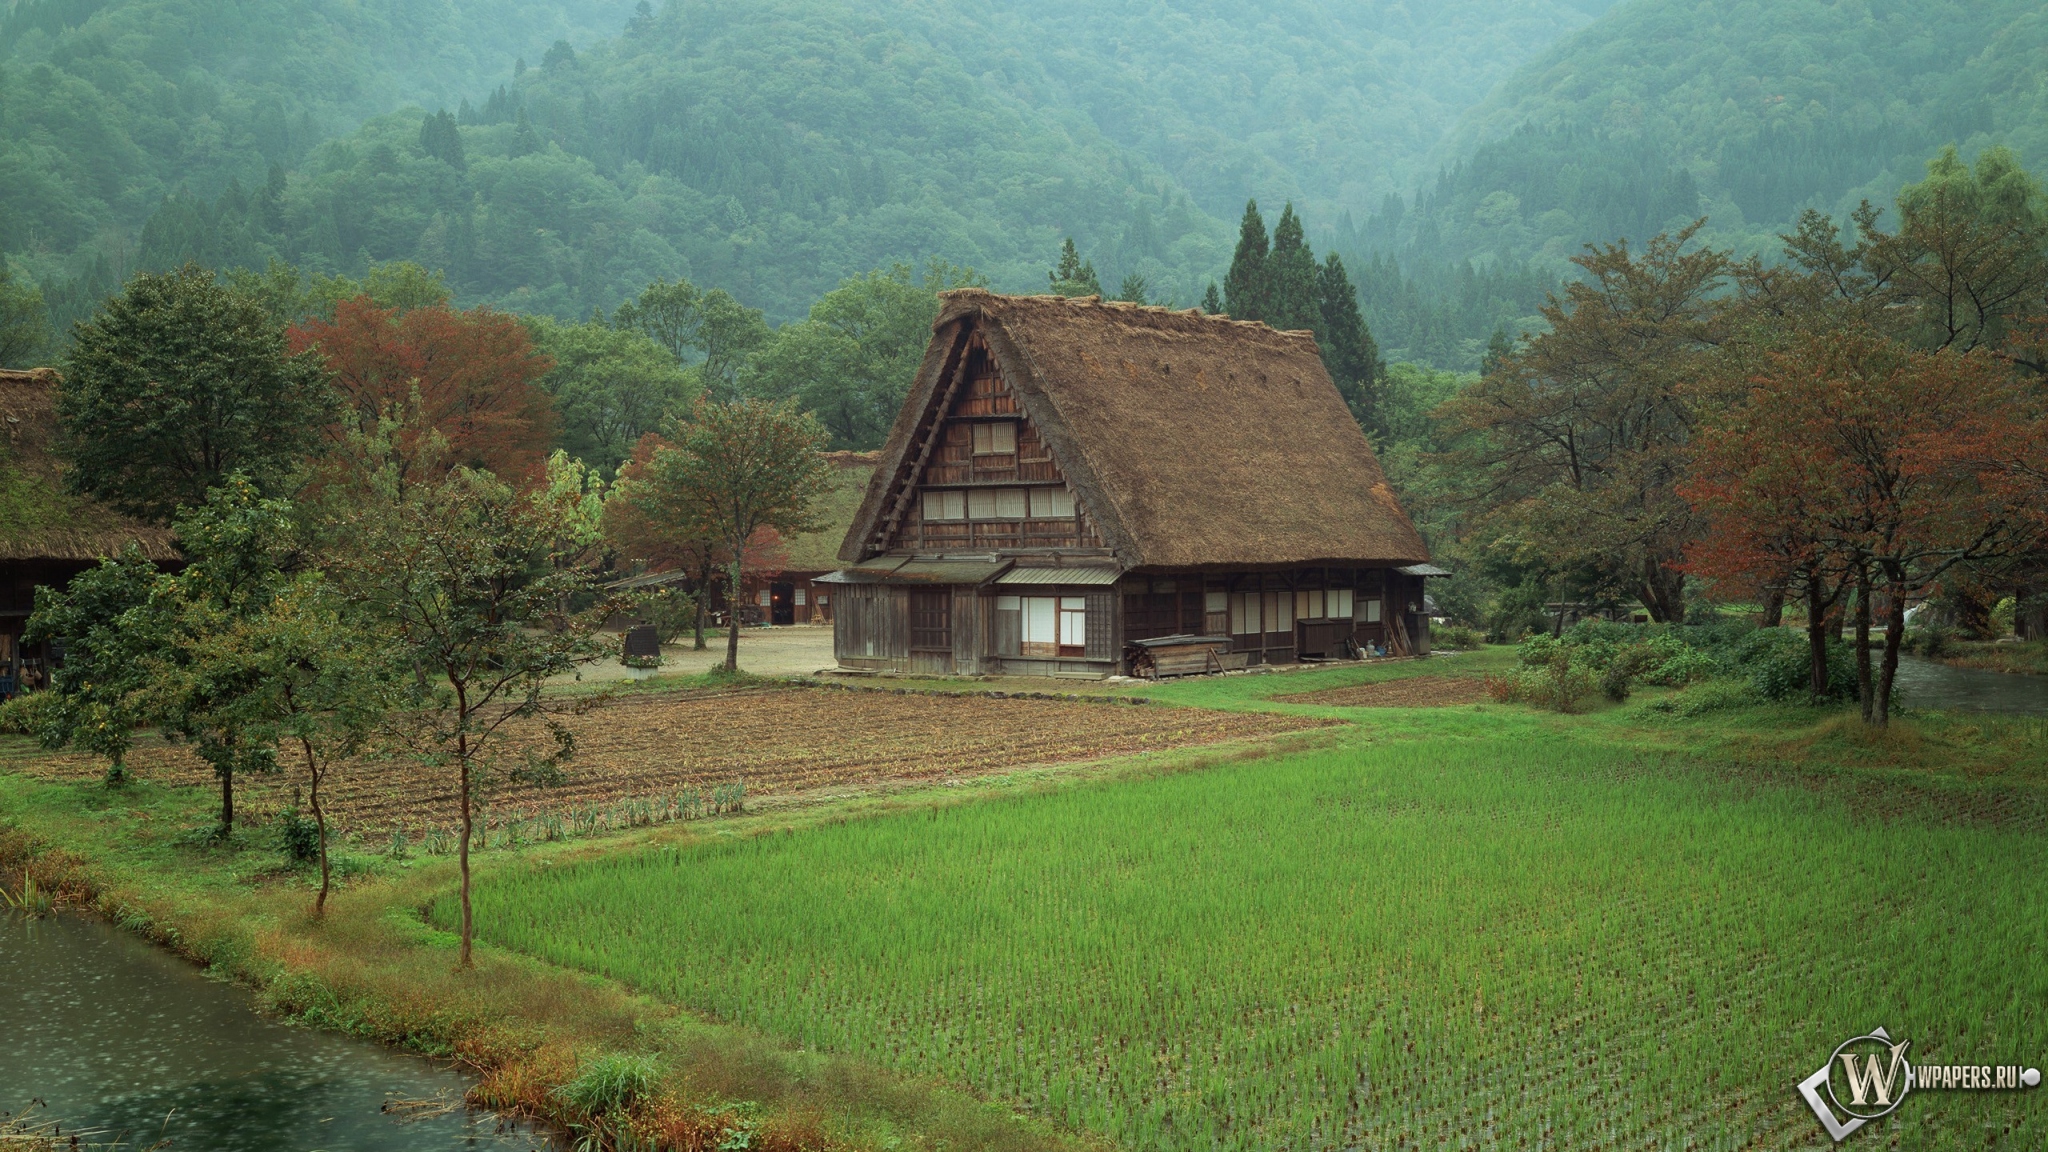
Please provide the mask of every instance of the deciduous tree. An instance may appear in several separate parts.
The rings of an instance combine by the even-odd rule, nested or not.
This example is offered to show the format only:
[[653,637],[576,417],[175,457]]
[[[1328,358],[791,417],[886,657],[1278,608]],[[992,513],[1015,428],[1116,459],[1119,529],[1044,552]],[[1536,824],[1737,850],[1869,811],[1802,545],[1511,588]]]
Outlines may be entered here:
[[224,840],[233,834],[236,776],[275,770],[277,736],[266,715],[249,701],[267,692],[266,667],[224,656],[218,639],[266,612],[291,569],[302,563],[288,501],[263,497],[245,475],[235,474],[209,493],[206,503],[182,513],[175,526],[180,548],[189,560],[184,568],[161,579],[154,596],[163,620],[156,643],[139,659],[145,670],[147,713],[170,737],[191,741],[196,755],[214,771],[221,790],[217,837]]
[[524,319],[537,347],[554,363],[540,384],[553,399],[559,413],[562,447],[610,477],[626,459],[639,439],[688,407],[694,396],[693,381],[665,348],[639,331],[593,322],[567,325],[542,316]]
[[144,519],[166,524],[180,505],[197,505],[232,472],[244,472],[261,490],[273,490],[303,464],[334,417],[335,401],[322,360],[299,345],[288,347],[283,330],[256,301],[225,289],[208,271],[191,266],[164,275],[140,274],[90,320],[78,325],[57,405],[71,464],[66,481],[74,490]]
[[633,483],[634,498],[656,524],[674,524],[716,546],[726,567],[730,621],[725,669],[737,672],[743,557],[766,530],[786,537],[818,528],[814,506],[829,484],[830,466],[821,455],[829,437],[814,419],[789,402],[773,403],[752,399],[728,404],[700,400],[689,423],[679,430],[675,447],[655,448],[641,477]]
[[[1753,380],[1748,398],[1708,439],[1724,474],[1748,466],[1765,477],[1739,479],[1722,492],[1703,486],[1698,494],[1721,511],[1720,525],[1737,529],[1709,546],[1736,553],[1744,548],[1742,524],[1776,512],[1799,526],[1774,529],[1781,538],[1804,537],[1814,551],[1834,555],[1858,588],[1864,711],[1868,723],[1887,724],[1908,602],[1958,565],[1999,553],[2025,541],[2030,513],[2003,488],[1984,454],[2015,405],[2013,380],[2003,364],[1987,353],[1918,352],[1865,328],[1801,335],[1787,350],[1770,353],[1768,369]],[[1882,591],[1887,605],[1882,665],[1871,676],[1866,639],[1873,593]],[[1730,505],[1772,490],[1784,500],[1752,511]],[[1774,531],[1751,526],[1746,535]]]
[[426,458],[419,433],[430,428],[447,442],[442,466],[482,469],[516,484],[537,481],[554,436],[556,416],[548,395],[539,383],[554,364],[534,346],[526,328],[514,317],[486,309],[458,311],[439,304],[402,311],[359,297],[337,305],[333,322],[307,320],[290,329],[293,350],[322,357],[345,400],[347,425],[364,434],[374,430],[380,420],[412,409],[413,426],[401,436],[398,461],[403,472]]
[[1624,244],[1604,246],[1575,259],[1587,276],[1542,310],[1550,329],[1532,338],[1447,407],[1451,433],[1468,436],[1457,460],[1481,477],[1476,499],[1485,531],[1522,540],[1522,549],[1556,567],[1581,571],[1594,583],[1638,598],[1658,622],[1684,619],[1682,562],[1698,527],[1690,507],[1677,493],[1694,416],[1689,384],[1710,372],[1709,357],[1727,331],[1726,311],[1715,299],[1729,267],[1723,252],[1687,249],[1699,222],[1675,234],[1657,236],[1637,255]]
[[922,361],[940,305],[940,292],[982,283],[974,271],[933,261],[919,274],[905,264],[850,277],[812,306],[806,319],[783,327],[751,358],[740,381],[743,394],[766,400],[795,399],[800,407],[815,414],[831,434],[836,448],[869,449],[880,446]]
[[51,334],[48,310],[42,294],[37,288],[17,278],[6,266],[4,258],[0,258],[0,367],[28,367],[47,348]]
[[163,574],[132,544],[123,553],[77,575],[63,590],[40,586],[24,634],[25,643],[58,643],[64,647],[64,662],[52,672],[48,690],[17,696],[6,704],[10,725],[35,737],[47,748],[75,747],[108,760],[106,782],[112,787],[126,783],[125,759],[137,728],[147,722],[148,662],[163,645],[167,619],[157,592]]
[[[401,485],[389,466],[379,474],[378,499],[361,501],[346,529],[350,547],[335,563],[345,593],[366,607],[379,626],[363,643],[389,643],[418,674],[417,692],[398,735],[422,768],[453,770],[458,793],[461,930],[460,967],[471,967],[473,934],[469,858],[476,806],[498,779],[516,771],[546,778],[573,753],[573,740],[542,696],[545,682],[614,651],[596,631],[621,604],[598,589],[592,569],[562,556],[563,541],[579,536],[557,500],[522,494],[488,472],[458,466],[436,483]],[[542,721],[550,738],[544,750],[518,743],[513,727],[532,718]],[[588,606],[565,614],[563,605]]]

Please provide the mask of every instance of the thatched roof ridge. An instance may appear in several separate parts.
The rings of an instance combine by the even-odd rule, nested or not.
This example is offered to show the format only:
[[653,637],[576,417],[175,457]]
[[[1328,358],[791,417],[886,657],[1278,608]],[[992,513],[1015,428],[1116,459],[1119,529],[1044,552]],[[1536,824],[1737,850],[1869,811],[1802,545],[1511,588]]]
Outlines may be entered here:
[[975,288],[944,293],[931,345],[840,558],[857,562],[885,513],[889,492],[967,328],[978,327],[1023,408],[1042,434],[1121,563],[1133,568],[1412,564],[1429,560],[1429,552],[1395,497],[1370,446],[1325,372],[1313,334],[1185,310],[1058,296],[1004,296]]
[[168,530],[142,524],[88,499],[64,492],[63,465],[51,450],[58,428],[54,404],[60,376],[48,368],[28,371],[0,370],[0,561],[46,560],[91,561],[117,554],[132,540],[153,560],[172,561],[180,557]]

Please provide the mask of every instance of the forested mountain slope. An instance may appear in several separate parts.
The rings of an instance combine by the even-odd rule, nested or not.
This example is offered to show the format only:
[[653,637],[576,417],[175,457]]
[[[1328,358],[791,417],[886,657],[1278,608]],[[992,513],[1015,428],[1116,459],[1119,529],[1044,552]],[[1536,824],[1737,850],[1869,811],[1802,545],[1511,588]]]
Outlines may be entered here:
[[1944,143],[1972,152],[1991,142],[2007,142],[2035,161],[2047,146],[2048,14],[2033,0],[1630,0],[1523,69],[1470,112],[1452,135],[1457,162],[1400,217],[1375,217],[1358,241],[1447,257],[1538,257],[1556,265],[1587,241],[1645,236],[1680,219],[1707,213],[1717,240],[1751,250],[1774,247],[1773,237],[1808,206],[1843,216],[1862,197],[1884,205]]
[[1817,208],[1844,220],[1862,198],[1884,207],[1945,143],[1959,144],[1967,155],[1995,141],[2012,144],[2033,164],[2048,154],[2048,14],[2029,0],[1628,0],[1534,59],[1467,114],[1443,146],[1448,161],[1437,178],[1362,222],[1339,221],[1328,242],[1364,270],[1372,253],[1392,257],[1413,283],[1384,264],[1359,276],[1376,332],[1394,354],[1470,367],[1493,327],[1529,321],[1545,285],[1570,272],[1568,260],[1589,242],[1638,241],[1707,214],[1706,242],[1769,255],[1802,209]]
[[[569,315],[612,304],[654,275],[690,275],[788,318],[847,273],[934,256],[981,269],[999,288],[1034,289],[1062,235],[1074,235],[1111,284],[1143,274],[1153,296],[1191,302],[1227,258],[1228,227],[1247,195],[1299,200],[1311,221],[1332,221],[1412,182],[1419,163],[1461,111],[1542,46],[1590,20],[1614,0],[1453,0],[1427,7],[1377,1],[1333,8],[1301,0],[1225,5],[846,0],[680,0],[635,17],[633,1],[327,0],[13,0],[0,28],[0,250],[40,283],[62,320],[86,307],[123,271],[191,258],[227,266],[283,257],[319,270],[358,270],[366,259],[415,258],[447,269],[463,297]],[[473,104],[438,160],[420,142],[422,114]],[[547,52],[562,37],[580,52]]]
[[689,275],[787,320],[848,274],[931,256],[974,267],[1008,289],[1038,289],[1063,234],[1124,239],[1157,288],[1189,302],[1229,253],[1226,227],[1194,208],[1170,177],[1105,138],[1078,111],[1036,108],[913,33],[841,0],[693,0],[632,23],[623,36],[525,72],[462,126],[459,164],[427,155],[417,113],[398,113],[315,151],[284,194],[284,250],[309,264],[412,258],[446,269],[463,294],[534,310],[573,314],[613,305],[655,276]]
[[536,60],[554,40],[615,32],[633,10],[630,0],[0,0],[0,251],[56,292],[99,256],[116,269],[132,264],[137,232],[165,195],[183,188],[211,201],[232,184],[261,189],[274,166],[294,164],[319,143],[406,102],[453,103],[505,77],[522,54]]
[[1412,190],[1432,152],[1460,115],[1544,48],[1608,10],[1616,0],[1445,0],[1428,4],[1375,0],[1336,4],[1310,0],[1107,4],[1094,0],[986,0],[980,3],[914,5],[868,0],[874,11],[958,57],[967,69],[1040,106],[1083,110],[1103,134],[1168,170],[1212,215],[1234,219],[1248,194],[1276,204],[1291,199],[1310,219],[1334,221],[1347,211],[1362,217],[1392,192]]

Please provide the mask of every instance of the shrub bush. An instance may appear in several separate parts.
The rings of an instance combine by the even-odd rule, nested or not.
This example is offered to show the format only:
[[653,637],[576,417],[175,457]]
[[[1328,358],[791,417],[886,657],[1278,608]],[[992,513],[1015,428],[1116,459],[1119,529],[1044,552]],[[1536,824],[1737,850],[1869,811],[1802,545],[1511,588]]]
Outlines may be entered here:
[[1931,659],[1938,659],[1955,651],[1957,637],[1953,630],[1941,623],[1935,623],[1925,628],[1908,632],[1900,644],[1905,651]]
[[281,813],[278,823],[279,845],[289,860],[300,864],[309,863],[319,856],[319,835],[317,822],[301,814],[296,807],[289,807]]
[[1720,678],[1703,681],[1649,704],[1648,711],[1683,718],[1692,718],[1712,712],[1744,707],[1759,703],[1760,699],[1753,685],[1746,679]]
[[571,1108],[591,1117],[624,1111],[653,1088],[659,1076],[659,1070],[652,1056],[616,1054],[602,1056],[585,1065],[574,1080],[555,1089],[555,1095]]
[[[1810,696],[1809,650],[1806,636],[1801,630],[1781,629],[1759,629],[1737,647],[1736,664],[1745,673],[1757,694],[1766,700],[1781,701],[1804,700]],[[1836,700],[1855,698],[1856,674],[1853,654],[1849,645],[1830,638],[1827,653],[1829,685],[1825,698]]]
[[1480,648],[1483,638],[1477,630],[1459,625],[1444,625],[1432,627],[1430,635],[1433,648],[1442,648],[1470,650]]
[[1535,668],[1548,666],[1561,648],[1560,642],[1548,633],[1533,633],[1523,638],[1518,645],[1518,655],[1520,663],[1525,667]]

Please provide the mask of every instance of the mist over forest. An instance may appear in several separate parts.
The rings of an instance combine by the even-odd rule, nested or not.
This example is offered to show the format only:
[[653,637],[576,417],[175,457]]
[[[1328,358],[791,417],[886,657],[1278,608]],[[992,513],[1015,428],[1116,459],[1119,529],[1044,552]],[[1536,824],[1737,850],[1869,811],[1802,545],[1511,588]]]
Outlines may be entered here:
[[1470,370],[1494,330],[1525,331],[1583,244],[1649,235],[1707,215],[1709,239],[1763,252],[1806,206],[1844,216],[1860,197],[1883,203],[1942,144],[2012,143],[2027,160],[2042,150],[2039,13],[2027,3],[1689,4],[1663,0],[1463,0],[1431,5],[1276,2],[1143,8],[1073,2],[901,5],[859,0],[519,3],[127,0],[10,0],[0,18],[0,248],[16,281],[37,285],[59,333],[136,269],[290,263],[309,274],[362,276],[376,262],[411,261],[444,272],[457,300],[572,320],[613,308],[659,277],[724,289],[775,324],[795,319],[848,276],[938,258],[1013,292],[1038,289],[1065,236],[1111,285],[1141,275],[1151,299],[1191,305],[1225,272],[1243,203],[1296,207],[1313,246],[1345,256],[1379,345],[1392,358]]

